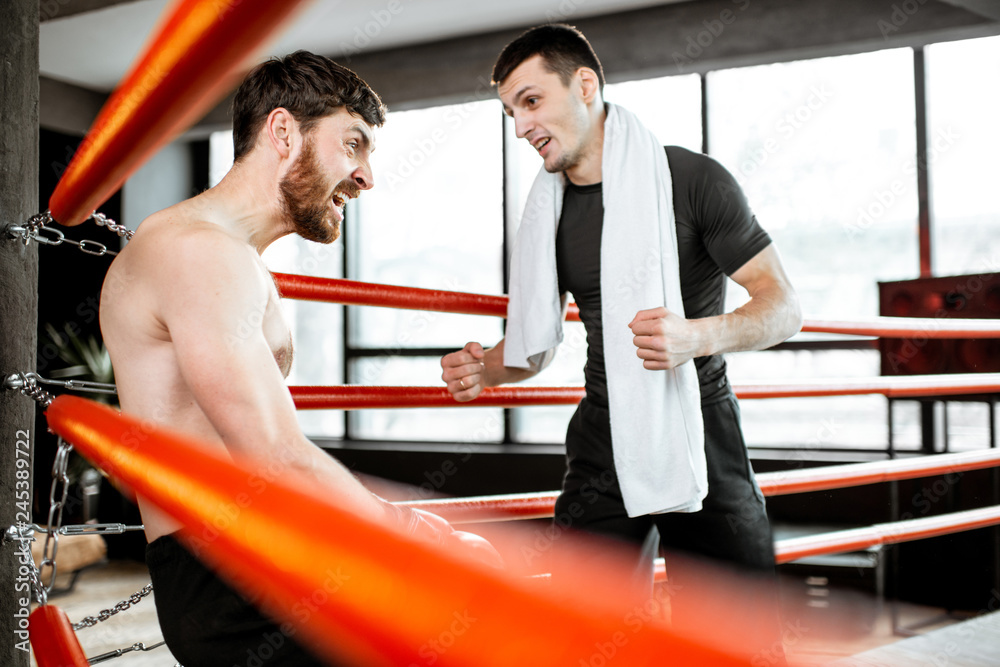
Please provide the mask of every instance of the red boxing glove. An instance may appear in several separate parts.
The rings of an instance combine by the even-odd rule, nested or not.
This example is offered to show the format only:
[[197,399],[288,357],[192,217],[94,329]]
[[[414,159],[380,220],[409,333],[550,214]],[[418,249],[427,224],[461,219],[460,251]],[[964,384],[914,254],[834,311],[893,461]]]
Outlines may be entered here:
[[430,512],[394,504],[384,501],[384,509],[391,524],[406,534],[443,547],[452,547],[478,561],[503,570],[503,560],[493,546],[485,539],[472,533],[455,530],[447,520]]
[[504,569],[504,562],[501,556],[489,541],[482,537],[473,533],[453,530],[448,536],[446,544],[454,544],[458,546],[458,550],[481,562],[498,569]]

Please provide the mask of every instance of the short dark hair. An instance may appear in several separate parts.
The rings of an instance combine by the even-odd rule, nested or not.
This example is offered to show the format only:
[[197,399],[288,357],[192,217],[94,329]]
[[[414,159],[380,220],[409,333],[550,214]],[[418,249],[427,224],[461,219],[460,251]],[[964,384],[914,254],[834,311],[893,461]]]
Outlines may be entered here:
[[343,106],[375,127],[385,123],[386,108],[377,94],[357,74],[326,57],[300,50],[281,59],[273,58],[256,66],[246,77],[236,92],[233,104],[234,159],[238,161],[253,149],[260,129],[270,112],[279,107],[287,109],[299,124],[303,132],[308,132],[318,120],[331,114]]
[[602,92],[605,82],[602,66],[590,43],[582,33],[574,27],[566,24],[549,24],[529,29],[505,47],[498,57],[492,72],[492,84],[497,87],[524,61],[536,55],[542,55],[547,70],[559,75],[564,84],[568,85],[576,71],[582,67],[588,67],[597,74]]

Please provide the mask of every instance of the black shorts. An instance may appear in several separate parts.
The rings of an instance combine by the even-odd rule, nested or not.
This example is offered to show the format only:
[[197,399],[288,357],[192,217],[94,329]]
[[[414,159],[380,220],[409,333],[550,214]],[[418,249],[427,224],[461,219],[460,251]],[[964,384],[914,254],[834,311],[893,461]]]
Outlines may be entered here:
[[556,503],[556,516],[568,515],[573,507],[571,528],[639,544],[643,542],[653,524],[659,529],[663,549],[709,558],[744,571],[772,573],[774,569],[774,549],[764,498],[754,477],[740,425],[739,410],[735,397],[730,396],[703,406],[708,482],[708,493],[700,512],[659,514],[631,518],[627,516],[613,460],[609,411],[583,398],[566,431],[567,469],[561,494]]
[[176,659],[185,667],[281,667],[330,665],[329,661],[321,661],[291,638],[296,629],[289,625],[280,626],[255,608],[192,555],[171,535],[158,538],[146,547],[146,561],[153,584],[157,614],[166,644]]
[[[739,572],[742,592],[752,599],[776,606],[777,598],[774,577],[774,547],[764,499],[753,473],[742,432],[737,401],[733,396],[702,405],[709,489],[700,511],[627,517],[614,464],[608,410],[583,399],[567,430],[567,472],[555,509],[556,520],[571,530],[578,530],[619,543],[635,545],[637,593],[650,596],[652,578],[651,555],[644,550],[654,525],[658,531],[669,578],[675,585],[669,588],[672,624],[683,635],[686,621],[698,621],[698,616],[685,614],[689,607],[699,602],[698,563],[709,562],[716,566],[715,573]],[[755,611],[742,618],[754,632],[753,643],[743,647],[753,658],[752,665],[785,665],[777,613],[760,615]],[[600,558],[600,549],[560,549],[561,542],[555,542],[553,557],[553,577],[557,577],[563,564]],[[736,617],[741,613],[738,603],[730,612]],[[697,566],[689,571],[687,562]]]

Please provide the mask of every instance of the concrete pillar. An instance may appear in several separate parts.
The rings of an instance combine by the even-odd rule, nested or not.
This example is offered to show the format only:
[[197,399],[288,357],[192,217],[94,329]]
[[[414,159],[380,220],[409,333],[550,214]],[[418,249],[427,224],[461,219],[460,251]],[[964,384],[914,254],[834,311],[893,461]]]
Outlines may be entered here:
[[[0,300],[0,376],[34,369],[36,353],[37,283],[37,247],[33,244],[27,247],[1,233],[8,225],[21,223],[38,211],[38,127],[39,9],[38,0],[3,0],[0,5],[0,117],[4,129],[0,134]],[[0,526],[3,530],[19,521],[30,521],[30,501],[25,505],[25,482],[30,499],[30,463],[33,446],[34,402],[13,391],[0,390]],[[0,548],[0,666],[23,667],[29,666],[29,653],[17,632],[29,594],[18,577],[18,555],[13,543],[4,543]],[[29,474],[19,481],[18,458],[28,460]]]

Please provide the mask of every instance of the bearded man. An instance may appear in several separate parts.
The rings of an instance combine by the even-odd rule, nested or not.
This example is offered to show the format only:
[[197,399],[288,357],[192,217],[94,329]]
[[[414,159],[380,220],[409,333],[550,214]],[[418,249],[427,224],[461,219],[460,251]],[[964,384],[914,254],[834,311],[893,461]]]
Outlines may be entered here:
[[[215,188],[147,217],[109,270],[101,303],[101,328],[114,365],[123,412],[198,438],[209,448],[275,464],[301,484],[315,484],[348,511],[490,561],[499,558],[486,541],[453,531],[442,518],[390,505],[372,494],[346,469],[303,436],[285,380],[292,362],[292,340],[281,314],[276,286],[260,255],[274,241],[293,232],[311,241],[330,243],[338,238],[345,202],[374,186],[369,160],[374,147],[373,129],[384,124],[386,111],[378,95],[353,72],[325,58],[301,50],[280,60],[267,61],[250,72],[236,93],[233,108],[235,165]],[[148,542],[146,558],[155,590],[158,616],[169,649],[185,667],[248,664],[268,665],[324,665],[292,638],[294,627],[275,623],[207,568],[174,537],[181,526],[140,496],[138,501]]]

